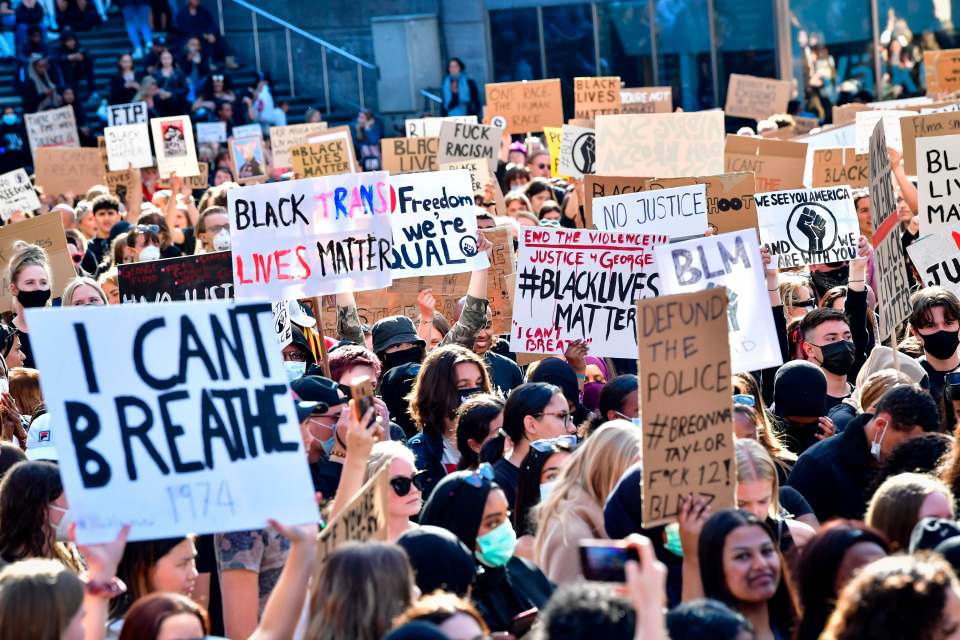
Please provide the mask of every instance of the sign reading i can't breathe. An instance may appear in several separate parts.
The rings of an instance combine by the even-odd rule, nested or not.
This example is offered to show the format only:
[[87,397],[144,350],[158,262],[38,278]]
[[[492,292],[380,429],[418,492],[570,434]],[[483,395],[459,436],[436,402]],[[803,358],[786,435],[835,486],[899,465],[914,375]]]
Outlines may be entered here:
[[81,544],[112,541],[123,524],[132,523],[130,540],[147,540],[202,533],[263,528],[270,517],[283,522],[315,522],[318,514],[294,405],[276,341],[271,306],[265,303],[238,304],[219,302],[34,309],[27,311],[45,399],[54,423],[63,428],[56,440],[62,477]]
[[847,261],[857,258],[857,239],[859,235],[859,227],[849,188],[845,185],[831,188],[807,189],[762,193],[756,195],[760,227],[760,239],[777,261],[777,268],[796,267],[806,265]]

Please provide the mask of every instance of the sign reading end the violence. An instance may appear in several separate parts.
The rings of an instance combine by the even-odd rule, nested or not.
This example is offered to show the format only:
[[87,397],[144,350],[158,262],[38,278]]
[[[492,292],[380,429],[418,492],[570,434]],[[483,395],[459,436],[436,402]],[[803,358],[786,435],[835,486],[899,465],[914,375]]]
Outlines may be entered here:
[[643,416],[642,459],[642,525],[647,528],[676,521],[681,501],[692,494],[694,498],[704,498],[714,511],[734,506],[736,475],[733,445],[730,350],[727,339],[728,310],[726,288],[720,287],[697,292],[640,300],[637,306],[641,411]]
[[63,481],[77,525],[77,538],[82,544],[112,541],[123,524],[131,523],[130,540],[148,540],[186,535],[263,528],[270,517],[283,522],[316,522],[318,514],[295,409],[276,342],[271,306],[265,303],[208,302],[35,309],[27,312],[45,400],[55,424],[63,428],[56,442]]

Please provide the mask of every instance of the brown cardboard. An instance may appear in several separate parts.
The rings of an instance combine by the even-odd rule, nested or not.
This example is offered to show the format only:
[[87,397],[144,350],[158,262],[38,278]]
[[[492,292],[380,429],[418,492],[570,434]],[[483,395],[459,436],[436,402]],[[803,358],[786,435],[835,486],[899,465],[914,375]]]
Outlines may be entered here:
[[604,175],[585,175],[583,181],[585,229],[594,229],[592,214],[592,202],[594,198],[603,197],[645,190],[645,182],[653,178],[646,177],[608,176]]
[[615,114],[621,112],[621,97],[620,92],[621,84],[619,76],[608,76],[604,77],[574,77],[575,118],[591,120],[600,114]]
[[35,150],[36,166],[36,184],[42,188],[46,194],[55,196],[68,193],[82,195],[92,186],[105,183],[105,171],[99,150],[95,148],[42,147]]
[[715,233],[724,233],[748,229],[758,230],[758,224],[756,204],[754,197],[756,191],[754,175],[751,171],[690,178],[654,179],[646,182],[645,189],[670,188],[700,184],[705,184],[708,209],[708,224]]
[[[676,521],[680,502],[691,494],[696,498],[704,497],[714,512],[734,506],[736,477],[734,456],[727,303],[727,288],[719,287],[697,292],[638,300],[637,308],[642,437],[642,525],[647,528]],[[679,425],[697,425],[685,429]]]
[[769,115],[786,113],[788,104],[792,91],[792,82],[788,80],[779,80],[739,74],[730,74],[728,84],[726,105],[724,110],[726,115],[757,120],[766,119]]
[[490,256],[490,266],[488,274],[488,299],[492,317],[492,331],[496,334],[509,334],[511,330],[512,311],[514,296],[514,287],[513,276],[515,268],[515,257],[512,226],[504,225],[480,231],[481,234],[493,244]]
[[926,75],[927,95],[941,95],[960,90],[960,49],[950,49],[946,50],[924,51],[924,67]]
[[288,151],[292,164],[293,171],[296,178],[311,178],[350,172],[349,149],[345,140],[340,139],[327,142],[292,146]]
[[844,105],[832,107],[832,125],[839,126],[856,122],[856,112],[871,109],[866,104],[858,103],[849,103]]
[[437,153],[439,146],[439,137],[406,137],[404,138],[387,138],[382,140],[381,144],[383,169],[396,174],[432,171],[438,171]]
[[[45,250],[52,270],[51,295],[54,299],[60,297],[66,284],[76,276],[76,271],[68,250],[61,216],[55,212],[0,227],[0,264],[7,265],[13,254],[13,244],[18,240],[38,245]],[[9,289],[9,271],[5,268],[0,271],[0,311],[11,311],[13,299]]]
[[912,176],[917,175],[916,151],[916,138],[923,137],[954,135],[960,133],[960,112],[947,112],[942,113],[904,117],[900,119],[902,151],[905,173]]
[[558,78],[533,81],[491,83],[485,84],[486,104],[484,112],[484,123],[503,127],[505,132],[510,134],[542,131],[544,126],[560,127],[564,123],[561,90],[561,82]]
[[363,485],[336,516],[330,519],[317,538],[317,549],[316,566],[319,567],[325,558],[338,547],[348,542],[362,543],[369,541],[387,542],[387,509],[388,497],[392,490],[389,484],[389,465],[385,465],[379,472]]
[[284,126],[270,127],[270,144],[273,167],[286,168],[293,166],[290,151],[292,147],[307,144],[310,137],[323,133],[327,128],[327,122],[315,122]]
[[672,86],[663,87],[647,87],[625,88],[621,89],[621,113],[635,114],[642,113],[669,113],[673,111]]
[[725,152],[725,173],[751,171],[755,174],[756,192],[763,192],[790,189],[803,188],[803,177],[806,163],[807,143],[765,139],[746,136],[728,135],[726,139]]
[[869,154],[856,154],[853,147],[814,149],[812,175],[812,184],[813,188],[822,187],[828,187],[847,184],[853,188],[866,188],[869,184]]

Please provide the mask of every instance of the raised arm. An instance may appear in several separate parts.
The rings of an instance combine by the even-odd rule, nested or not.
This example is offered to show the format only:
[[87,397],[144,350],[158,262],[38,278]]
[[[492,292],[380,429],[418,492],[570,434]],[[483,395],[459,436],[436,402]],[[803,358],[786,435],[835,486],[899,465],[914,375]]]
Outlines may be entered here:
[[249,640],[281,640],[293,637],[305,602],[309,581],[315,568],[317,544],[317,523],[309,523],[294,527],[285,527],[272,519],[269,525],[291,542],[291,549],[285,565],[268,599],[259,625]]
[[337,336],[339,340],[347,340],[362,346],[365,343],[358,312],[357,313],[356,301],[352,292],[336,294],[337,314]]
[[[443,339],[438,346],[449,344],[458,344],[472,350],[476,336],[487,322],[488,294],[488,267],[471,272],[466,298],[460,317]],[[478,251],[487,251],[492,248],[491,243],[478,231]]]

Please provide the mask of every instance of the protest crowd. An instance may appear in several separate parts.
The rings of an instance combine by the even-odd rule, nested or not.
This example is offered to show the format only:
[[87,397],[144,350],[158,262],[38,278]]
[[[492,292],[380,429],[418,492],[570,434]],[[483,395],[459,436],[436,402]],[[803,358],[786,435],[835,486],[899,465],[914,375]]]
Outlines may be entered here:
[[[15,17],[0,46],[21,64],[24,112],[4,111],[0,187],[0,640],[402,639],[960,640],[960,138],[960,50],[925,56],[927,94],[876,102],[861,94],[842,105],[795,95],[791,81],[732,74],[724,110],[675,110],[670,87],[625,87],[618,76],[573,78],[573,105],[565,104],[561,79],[477,84],[452,57],[441,90],[443,116],[412,117],[393,129],[365,110],[352,125],[333,126],[313,110],[302,124],[289,124],[265,76],[244,90],[229,82],[238,61],[202,5],[119,1],[132,45],[101,98],[77,36],[106,20],[108,1],[0,2]],[[82,103],[101,104],[98,123],[84,122]]]

